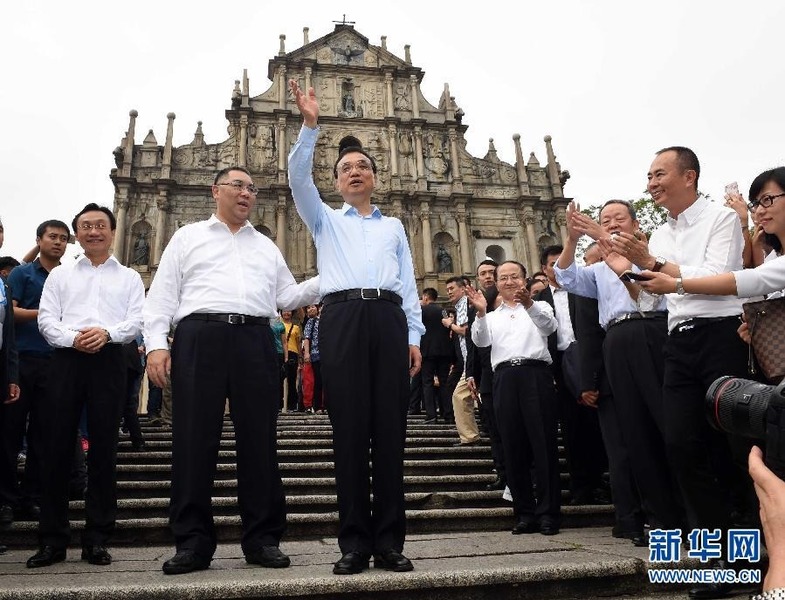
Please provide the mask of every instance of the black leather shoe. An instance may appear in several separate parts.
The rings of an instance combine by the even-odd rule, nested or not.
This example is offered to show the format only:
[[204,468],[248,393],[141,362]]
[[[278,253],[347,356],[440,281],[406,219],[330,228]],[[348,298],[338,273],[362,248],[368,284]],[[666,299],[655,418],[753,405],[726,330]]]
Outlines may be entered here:
[[369,564],[369,557],[359,552],[352,551],[344,554],[339,561],[334,564],[333,573],[341,575],[352,574],[357,574],[368,568]]
[[[706,584],[700,584],[688,590],[688,597],[694,600],[704,600],[724,598],[731,594],[733,586],[727,583],[710,583]],[[730,565],[723,559],[717,559],[711,564],[711,568],[716,569],[728,569]]]
[[540,526],[540,533],[543,535],[549,536],[558,534],[560,530],[558,524],[546,522],[542,522]]
[[506,480],[502,478],[498,477],[492,482],[484,487],[488,491],[503,491],[506,486]]
[[649,547],[649,538],[648,534],[644,532],[644,533],[634,535],[630,538],[634,546],[639,547]]
[[0,544],[0,555],[3,554],[4,554],[8,551],[8,547],[5,545],[1,543]]
[[511,531],[513,535],[536,533],[540,529],[538,524],[533,518],[529,517],[520,517]]
[[175,556],[163,563],[162,569],[164,573],[170,575],[183,574],[198,570],[206,570],[209,566],[212,559],[206,559],[198,556],[192,551],[178,551]]
[[281,551],[277,546],[267,545],[254,552],[245,555],[246,562],[249,564],[255,564],[270,568],[285,568],[290,566],[290,558]]
[[722,583],[713,583],[709,584],[700,584],[688,590],[688,597],[694,600],[703,600],[716,599],[728,597],[731,593],[733,588],[732,584]]
[[105,566],[110,565],[112,561],[112,558],[106,547],[99,545],[86,545],[82,547],[81,558],[94,565]]
[[424,424],[432,424],[437,423],[437,419],[435,417],[433,418],[429,418],[423,421]]
[[52,546],[44,546],[39,549],[39,551],[28,559],[26,563],[27,568],[34,568],[50,566],[55,563],[64,561],[66,557],[66,552],[65,548],[56,548]]
[[402,572],[410,571],[414,569],[412,562],[401,553],[392,549],[388,549],[374,555],[374,567],[384,569],[389,571]]
[[2,505],[0,508],[0,526],[8,526],[12,524],[14,519],[14,512],[11,506],[7,505]]
[[21,521],[38,521],[40,517],[40,507],[37,503],[30,501],[25,503],[16,511],[15,516],[16,520]]
[[132,450],[136,452],[146,451],[146,443],[144,439],[141,440],[138,440],[132,441]]

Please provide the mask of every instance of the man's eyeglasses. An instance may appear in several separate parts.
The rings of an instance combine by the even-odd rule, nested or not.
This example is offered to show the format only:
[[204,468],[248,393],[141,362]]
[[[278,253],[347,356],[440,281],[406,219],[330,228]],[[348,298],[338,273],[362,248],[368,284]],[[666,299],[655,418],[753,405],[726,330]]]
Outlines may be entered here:
[[245,184],[243,181],[235,180],[230,182],[226,182],[215,184],[221,186],[230,186],[239,192],[246,191],[250,194],[254,196],[258,193],[259,189],[253,184]]
[[785,196],[785,193],[782,193],[774,195],[767,195],[762,197],[755,200],[750,201],[747,206],[751,210],[755,210],[759,206],[766,208],[772,205],[775,199]]
[[96,223],[82,223],[78,225],[78,228],[84,231],[88,231],[94,229],[101,231],[109,228],[109,224],[105,222],[98,222]]
[[361,160],[354,163],[345,162],[339,165],[337,170],[342,174],[349,174],[355,166],[360,173],[366,173],[372,169],[372,165],[367,161]]

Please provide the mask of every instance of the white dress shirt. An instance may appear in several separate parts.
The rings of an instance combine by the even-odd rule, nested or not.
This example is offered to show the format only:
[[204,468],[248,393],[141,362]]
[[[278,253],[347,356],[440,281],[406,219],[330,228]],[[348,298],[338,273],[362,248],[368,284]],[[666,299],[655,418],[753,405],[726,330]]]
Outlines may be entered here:
[[550,288],[554,303],[555,315],[558,325],[556,332],[557,346],[557,350],[562,351],[566,350],[576,339],[569,312],[569,299],[567,290],[550,285]]
[[[652,255],[659,256],[679,265],[682,279],[695,278],[743,269],[742,254],[744,243],[737,213],[731,209],[710,201],[704,197],[700,197],[675,219],[668,217],[667,222],[654,232],[649,243],[649,250]],[[714,296],[695,294],[680,295],[672,293],[667,295],[668,319],[669,331],[681,322],[694,317],[714,317],[735,316],[741,314],[742,300],[735,296]]]
[[[599,321],[601,326],[606,329],[610,321],[623,315],[643,310],[630,296],[625,286],[614,271],[602,261],[586,267],[580,267],[574,262],[565,269],[561,269],[555,264],[554,269],[556,278],[562,287],[569,292],[585,297],[598,299]],[[656,303],[651,307],[644,310],[662,311],[666,311],[666,301],[664,297],[649,295]]]
[[753,269],[746,269],[733,272],[736,282],[738,296],[745,297],[766,296],[771,299],[782,297],[785,286],[785,256],[778,256],[772,251],[766,258],[763,264]]
[[156,274],[144,305],[144,338],[147,353],[159,349],[168,349],[167,337],[172,324],[176,325],[184,317],[193,313],[232,313],[271,318],[276,315],[278,309],[290,310],[317,302],[319,298],[319,277],[297,284],[277,246],[268,238],[256,230],[247,222],[235,233],[213,215],[207,220],[187,225],[177,230],[165,248]]
[[547,344],[547,337],[557,329],[557,322],[551,307],[546,301],[536,301],[527,309],[517,302],[513,308],[504,302],[497,308],[483,317],[476,317],[472,326],[471,333],[473,342],[479,347],[491,346],[491,363],[494,371],[499,363],[516,358],[546,361],[549,365],[552,361]]
[[51,271],[45,282],[41,296],[37,321],[40,332],[50,345],[57,348],[71,348],[80,330],[91,327],[98,327],[107,330],[113,343],[122,344],[132,341],[142,331],[142,308],[144,301],[144,286],[140,276],[136,271],[124,266],[113,256],[98,266],[93,266],[89,258],[83,255],[75,261],[62,264]]

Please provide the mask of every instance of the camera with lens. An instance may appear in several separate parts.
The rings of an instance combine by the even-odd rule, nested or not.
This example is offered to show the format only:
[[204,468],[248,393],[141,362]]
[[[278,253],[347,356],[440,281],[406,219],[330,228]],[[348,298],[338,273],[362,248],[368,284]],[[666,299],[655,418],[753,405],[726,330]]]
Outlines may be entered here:
[[776,386],[766,384],[751,380],[730,376],[723,376],[714,381],[707,392],[705,408],[708,420],[715,429],[732,434],[763,441],[765,445],[765,462],[769,468],[785,481],[785,380]]

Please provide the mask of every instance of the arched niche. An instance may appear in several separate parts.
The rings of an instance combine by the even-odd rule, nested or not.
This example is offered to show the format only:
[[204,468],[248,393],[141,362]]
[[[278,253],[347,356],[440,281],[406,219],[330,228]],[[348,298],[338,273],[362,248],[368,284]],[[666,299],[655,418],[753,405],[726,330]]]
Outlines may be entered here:
[[493,260],[498,264],[500,264],[506,260],[507,260],[506,252],[504,248],[497,244],[489,244],[484,251],[484,255],[489,258]]
[[151,240],[152,226],[143,218],[131,226],[130,235],[130,242],[128,245],[128,259],[127,263],[132,266],[143,267],[149,267],[151,256]]
[[460,271],[458,250],[456,242],[450,234],[446,232],[439,232],[433,238],[433,247],[434,267],[437,273],[452,274],[456,273]]

